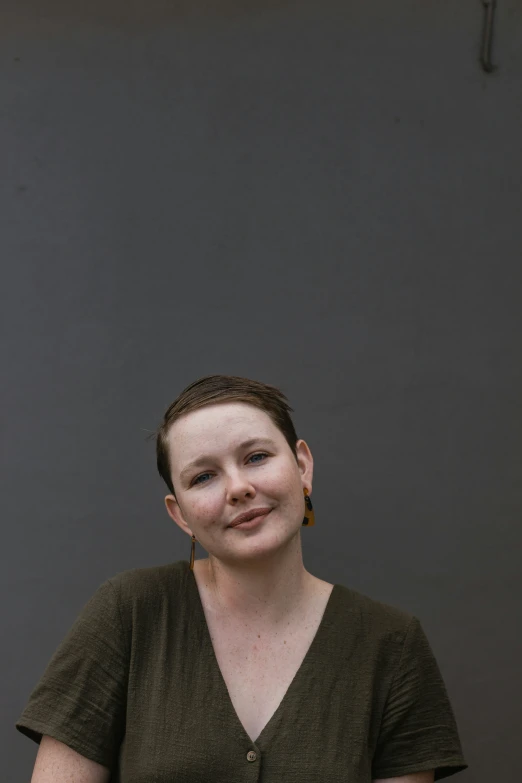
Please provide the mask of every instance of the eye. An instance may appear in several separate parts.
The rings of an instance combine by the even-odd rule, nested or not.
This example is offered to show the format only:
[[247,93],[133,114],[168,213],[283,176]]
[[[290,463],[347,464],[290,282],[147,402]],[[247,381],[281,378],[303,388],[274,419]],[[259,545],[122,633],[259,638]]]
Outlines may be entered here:
[[205,473],[195,478],[191,484],[191,486],[196,484],[203,483],[199,481],[201,480],[200,479],[205,477],[206,476],[211,475],[207,473]]
[[[206,483],[208,482],[199,480],[205,477],[211,475],[210,473],[204,473],[199,475],[192,481],[191,486],[198,484]],[[258,452],[253,454],[249,457],[249,461],[256,457],[268,457],[268,454],[263,452]],[[256,460],[256,463],[264,461],[265,460]]]
[[267,454],[262,452],[259,452],[254,454],[248,459],[252,459],[254,457],[258,456],[262,456],[266,457],[268,456]]

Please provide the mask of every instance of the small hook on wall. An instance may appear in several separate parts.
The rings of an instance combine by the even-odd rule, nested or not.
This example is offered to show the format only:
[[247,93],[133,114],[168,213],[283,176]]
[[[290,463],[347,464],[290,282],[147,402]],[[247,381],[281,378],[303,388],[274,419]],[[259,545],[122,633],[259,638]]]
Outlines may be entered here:
[[493,36],[494,18],[496,7],[496,0],[482,0],[484,8],[484,18],[482,39],[481,54],[480,59],[481,65],[484,71],[491,73],[495,68],[491,61]]

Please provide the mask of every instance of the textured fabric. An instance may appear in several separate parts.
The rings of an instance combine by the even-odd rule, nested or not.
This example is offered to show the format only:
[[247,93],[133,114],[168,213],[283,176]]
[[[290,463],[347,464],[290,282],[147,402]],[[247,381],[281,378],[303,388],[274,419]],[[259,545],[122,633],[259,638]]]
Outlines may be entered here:
[[216,660],[195,577],[184,560],[164,566],[123,572],[99,586],[56,651],[15,727],[38,743],[45,733],[112,770],[113,783],[290,783],[369,783],[373,778],[398,776],[417,771],[435,769],[436,781],[465,768],[455,721],[440,672],[420,623],[414,616],[337,584],[333,588],[320,625],[303,662],[279,706],[255,742],[248,737],[234,709]]

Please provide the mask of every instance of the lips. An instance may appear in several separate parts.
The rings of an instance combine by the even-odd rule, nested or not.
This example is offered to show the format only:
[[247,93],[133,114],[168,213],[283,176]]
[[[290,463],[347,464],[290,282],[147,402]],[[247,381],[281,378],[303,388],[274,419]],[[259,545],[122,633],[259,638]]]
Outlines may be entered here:
[[256,508],[249,511],[245,512],[237,517],[230,523],[229,527],[234,527],[244,522],[250,521],[256,517],[266,514],[271,511],[271,507],[265,507],[261,508]]

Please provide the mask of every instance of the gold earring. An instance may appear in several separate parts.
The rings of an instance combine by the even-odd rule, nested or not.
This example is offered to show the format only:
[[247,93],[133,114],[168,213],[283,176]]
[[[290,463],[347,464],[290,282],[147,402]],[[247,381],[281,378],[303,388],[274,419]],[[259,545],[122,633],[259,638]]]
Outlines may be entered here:
[[196,539],[194,535],[192,535],[191,553],[189,566],[190,570],[194,570],[195,549],[195,545]]
[[311,500],[306,488],[304,488],[305,510],[305,515],[303,520],[302,525],[310,527],[315,524],[315,516]]

